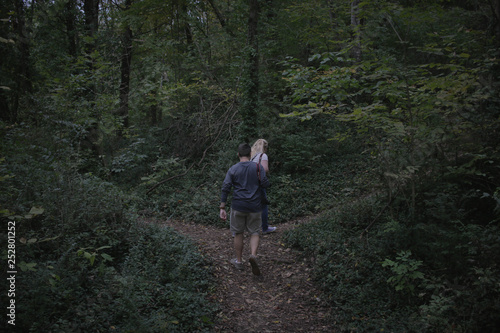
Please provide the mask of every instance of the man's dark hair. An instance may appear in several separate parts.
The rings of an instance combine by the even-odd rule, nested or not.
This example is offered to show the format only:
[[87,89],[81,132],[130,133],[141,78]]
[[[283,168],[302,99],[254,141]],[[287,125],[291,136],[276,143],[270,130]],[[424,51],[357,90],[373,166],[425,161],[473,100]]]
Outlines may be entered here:
[[238,149],[238,153],[240,157],[246,157],[250,158],[251,156],[251,146],[247,143],[243,143],[239,145]]

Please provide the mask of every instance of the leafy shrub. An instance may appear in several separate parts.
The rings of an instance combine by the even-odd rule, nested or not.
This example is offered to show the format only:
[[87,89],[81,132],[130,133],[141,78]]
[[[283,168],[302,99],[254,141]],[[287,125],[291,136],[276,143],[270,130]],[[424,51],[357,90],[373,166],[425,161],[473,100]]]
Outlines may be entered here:
[[394,219],[395,211],[381,216],[361,240],[361,234],[383,207],[372,196],[361,200],[341,205],[337,209],[324,213],[310,224],[302,226],[285,234],[284,239],[288,245],[296,247],[315,257],[315,276],[332,308],[332,314],[344,330],[435,332],[451,331],[462,332],[494,332],[499,326],[498,317],[500,289],[498,285],[499,267],[499,227],[493,223],[487,226],[455,222],[427,223],[411,224],[400,211],[400,220]]
[[29,332],[47,331],[66,332],[79,330],[88,332],[107,331],[126,332],[132,330],[141,332],[179,331],[200,331],[209,330],[213,306],[206,301],[205,297],[210,285],[210,271],[194,246],[171,230],[136,225],[135,217],[128,209],[132,198],[118,187],[90,173],[79,174],[78,155],[69,147],[54,150],[48,149],[43,145],[50,145],[50,139],[40,130],[40,139],[34,142],[29,138],[39,130],[31,133],[20,127],[12,129],[2,139],[9,153],[1,165],[2,192],[2,220],[16,220],[16,260],[19,272],[16,282],[16,302],[18,306],[16,326],[20,331]]
[[324,297],[330,302],[336,322],[341,323],[341,328],[345,330],[376,331],[383,329],[389,331],[405,331],[412,325],[411,320],[403,323],[398,320],[402,316],[408,318],[410,313],[403,297],[398,297],[391,285],[386,282],[391,276],[390,272],[383,269],[381,264],[385,254],[372,244],[371,237],[369,245],[359,237],[364,228],[368,226],[377,204],[373,197],[363,201],[351,203],[343,203],[342,208],[324,214],[309,225],[302,226],[286,234],[284,238],[288,245],[303,249],[305,253],[315,256],[315,277],[325,293]]
[[[120,310],[125,319],[116,324],[116,328],[120,331],[177,332],[196,331],[200,332],[209,330],[214,313],[214,306],[207,301],[207,293],[211,286],[212,280],[211,271],[202,257],[196,250],[194,245],[171,229],[152,225],[143,225],[135,228],[136,235],[122,269],[118,289],[121,297]],[[132,312],[135,316],[129,316]]]
[[405,290],[413,293],[415,289],[415,284],[414,284],[417,279],[423,279],[423,274],[417,269],[422,265],[422,261],[420,261],[410,258],[411,254],[411,251],[402,251],[398,253],[395,261],[386,258],[382,264],[383,267],[389,267],[394,275],[389,278],[387,282],[394,286],[396,291],[401,291]]
[[67,252],[65,256],[49,261],[39,261],[35,269],[23,271],[20,278],[18,301],[20,305],[18,326],[27,331],[38,331],[53,330],[63,332],[79,329],[87,331],[146,332],[162,332],[209,331],[214,312],[213,306],[207,301],[206,296],[211,284],[211,274],[202,257],[191,243],[170,229],[144,225],[138,225],[131,228],[129,237],[130,249],[122,264],[114,268],[101,259],[101,264],[97,265],[81,256],[74,249]]

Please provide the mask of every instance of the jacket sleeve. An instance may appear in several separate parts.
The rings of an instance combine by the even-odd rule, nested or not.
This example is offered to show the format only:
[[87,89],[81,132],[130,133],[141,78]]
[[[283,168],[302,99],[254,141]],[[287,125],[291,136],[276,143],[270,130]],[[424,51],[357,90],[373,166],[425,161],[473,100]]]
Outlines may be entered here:
[[227,203],[227,199],[232,187],[232,180],[230,172],[230,169],[226,174],[221,190],[221,202]]

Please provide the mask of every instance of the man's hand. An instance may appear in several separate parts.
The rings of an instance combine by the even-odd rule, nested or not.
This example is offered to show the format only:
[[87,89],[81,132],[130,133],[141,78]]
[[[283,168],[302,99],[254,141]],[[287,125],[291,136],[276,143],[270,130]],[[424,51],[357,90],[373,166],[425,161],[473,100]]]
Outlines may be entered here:
[[224,208],[220,208],[220,218],[225,221],[227,220],[227,214]]

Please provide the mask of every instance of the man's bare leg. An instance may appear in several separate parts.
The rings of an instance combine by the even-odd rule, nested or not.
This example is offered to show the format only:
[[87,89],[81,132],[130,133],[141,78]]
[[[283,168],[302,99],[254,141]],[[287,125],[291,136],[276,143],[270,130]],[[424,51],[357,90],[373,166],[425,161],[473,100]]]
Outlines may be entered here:
[[259,234],[252,234],[250,238],[250,242],[251,254],[256,257],[259,244],[260,237]]
[[241,263],[242,261],[243,244],[244,234],[242,233],[238,234],[237,233],[234,237],[234,247],[237,261]]
[[257,262],[257,253],[259,242],[259,234],[253,234],[255,235],[251,235],[250,239],[251,255],[249,260],[252,268],[252,273],[257,276],[262,274],[261,273]]

